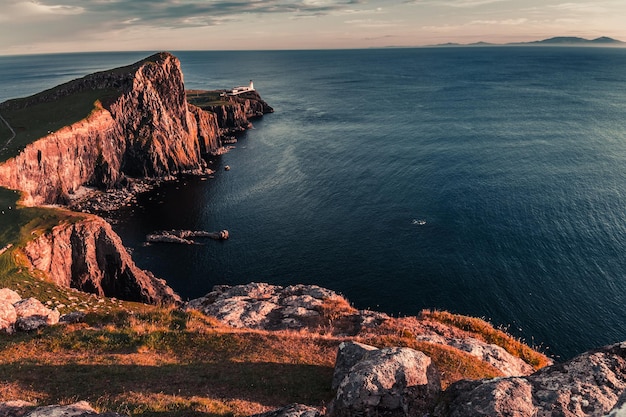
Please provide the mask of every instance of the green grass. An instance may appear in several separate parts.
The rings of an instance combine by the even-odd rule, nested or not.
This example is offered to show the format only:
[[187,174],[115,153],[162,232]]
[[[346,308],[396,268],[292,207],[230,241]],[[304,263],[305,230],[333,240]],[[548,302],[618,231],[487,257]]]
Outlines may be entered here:
[[[56,99],[51,102],[42,102],[30,105],[26,105],[31,97],[20,99],[11,100],[0,105],[0,113],[14,129],[17,136],[12,140],[7,149],[0,153],[0,163],[18,154],[25,146],[46,135],[51,131],[55,131],[79,121],[85,118],[94,110],[96,101],[106,102],[117,96],[119,92],[113,89],[106,89],[102,90],[88,90],[75,93]],[[0,148],[2,148],[11,135],[6,126],[1,126],[0,131]]]
[[229,98],[220,97],[221,91],[190,90],[186,91],[187,100],[189,103],[201,108],[212,106],[220,106],[225,105],[232,104]]

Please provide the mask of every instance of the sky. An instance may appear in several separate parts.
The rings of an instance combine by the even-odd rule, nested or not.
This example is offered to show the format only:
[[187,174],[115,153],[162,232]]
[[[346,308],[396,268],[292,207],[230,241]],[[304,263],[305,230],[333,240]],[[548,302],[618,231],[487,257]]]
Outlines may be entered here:
[[481,41],[500,43],[538,40],[556,36],[577,36],[587,38],[607,36],[626,41],[626,0],[342,0],[338,1],[322,0],[103,0],[0,0],[0,55],[58,52],[184,50],[246,50],[356,48],[433,45],[450,42],[469,43]]

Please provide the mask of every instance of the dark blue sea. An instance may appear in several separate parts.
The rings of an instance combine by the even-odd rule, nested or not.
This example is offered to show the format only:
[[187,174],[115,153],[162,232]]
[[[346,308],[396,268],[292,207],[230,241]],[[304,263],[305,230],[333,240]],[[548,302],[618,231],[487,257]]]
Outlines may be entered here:
[[[139,265],[166,279],[185,299],[204,295],[213,285],[264,281],[277,284],[314,283],[341,292],[360,308],[372,308],[394,314],[415,315],[423,309],[442,309],[485,318],[560,359],[594,347],[626,339],[626,49],[539,47],[475,47],[335,51],[179,52],[187,88],[219,89],[248,84],[249,79],[277,112],[254,122],[255,128],[241,135],[235,149],[215,160],[215,179],[187,179],[167,184],[143,196],[116,227]],[[129,64],[150,53],[127,53],[0,57],[0,100],[30,94],[94,71]],[[231,240],[194,246],[142,245],[148,232],[172,228],[230,231]]]

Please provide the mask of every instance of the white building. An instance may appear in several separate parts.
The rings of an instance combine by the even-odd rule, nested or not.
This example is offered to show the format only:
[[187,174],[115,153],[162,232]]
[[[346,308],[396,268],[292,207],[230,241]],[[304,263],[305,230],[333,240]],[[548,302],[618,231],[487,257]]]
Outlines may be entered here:
[[236,95],[241,94],[246,92],[255,91],[254,87],[253,82],[254,81],[250,80],[249,86],[241,86],[235,87],[231,90],[230,91],[225,93],[225,95],[233,96]]

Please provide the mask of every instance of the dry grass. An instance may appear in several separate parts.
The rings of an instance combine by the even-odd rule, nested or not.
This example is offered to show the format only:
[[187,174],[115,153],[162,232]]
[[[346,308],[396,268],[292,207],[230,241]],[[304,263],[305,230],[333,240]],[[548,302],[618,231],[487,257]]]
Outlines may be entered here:
[[450,325],[470,333],[478,339],[488,343],[497,345],[503,348],[511,354],[520,358],[537,370],[550,364],[550,360],[544,355],[536,351],[512,336],[500,330],[496,329],[489,323],[481,319],[454,314],[444,311],[434,311],[426,310],[421,313],[421,318],[437,321],[445,324]]
[[310,334],[235,330],[219,325],[209,318],[204,326],[198,314],[153,308],[135,315],[120,311],[113,314],[89,314],[87,323],[64,326],[54,326],[32,334],[0,335],[0,400],[19,399],[35,400],[42,404],[71,402],[79,399],[88,401],[102,411],[131,412],[135,415],[183,416],[194,415],[246,415],[295,402],[321,406],[332,398],[330,387],[337,341],[314,337]]
[[[29,334],[0,335],[0,400],[25,399],[43,404],[64,403],[85,399],[101,411],[113,411],[140,416],[176,417],[189,416],[245,416],[295,402],[324,407],[333,397],[330,387],[337,348],[343,338],[315,330],[285,331],[273,332],[230,328],[195,311],[186,312],[130,303],[118,303],[116,309],[89,313],[84,323],[51,327]],[[476,379],[497,377],[502,375],[497,369],[475,357],[454,348],[415,340],[420,321],[392,319],[390,324],[378,327],[351,339],[379,347],[404,346],[422,351],[430,356],[440,371],[444,388],[461,379]],[[345,300],[331,300],[324,308],[323,316],[328,326],[335,326],[355,311]],[[463,331],[482,332],[488,335],[499,331],[487,331],[484,322],[438,312],[435,316],[441,320],[454,318],[457,324],[468,323]]]

